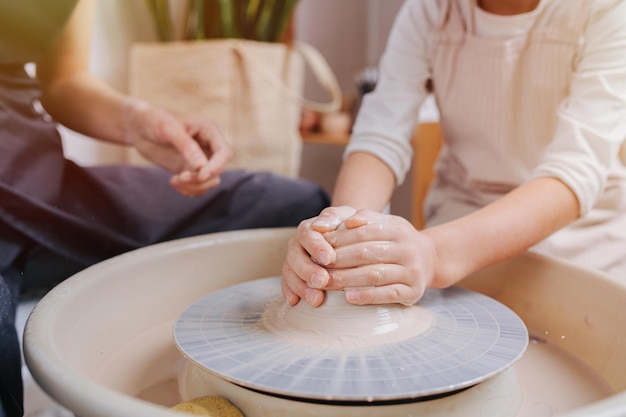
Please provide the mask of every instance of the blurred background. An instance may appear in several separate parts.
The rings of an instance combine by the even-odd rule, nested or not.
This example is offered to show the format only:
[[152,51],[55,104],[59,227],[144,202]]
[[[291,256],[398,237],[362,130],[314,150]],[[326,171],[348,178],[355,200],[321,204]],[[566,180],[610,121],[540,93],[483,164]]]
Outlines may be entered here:
[[[299,0],[293,16],[291,36],[312,45],[322,53],[336,76],[347,102],[351,102],[358,98],[358,91],[355,79],[364,69],[377,65],[384,48],[392,23],[404,0]],[[144,0],[107,0],[99,2],[96,24],[94,28],[93,51],[91,62],[92,70],[122,92],[128,92],[128,51],[133,42],[158,40],[157,34]],[[340,143],[328,144],[304,140],[300,176],[322,185],[330,194],[341,162],[343,147]],[[66,130],[62,130],[67,157],[85,165],[128,161],[127,148],[100,143]],[[405,182],[396,192],[391,203],[391,212],[409,218],[411,214],[411,186],[412,176],[410,172]],[[308,73],[305,78],[304,94],[308,98],[320,101],[327,99],[325,92]],[[428,103],[421,116],[423,121],[435,121],[438,115],[432,103]]]

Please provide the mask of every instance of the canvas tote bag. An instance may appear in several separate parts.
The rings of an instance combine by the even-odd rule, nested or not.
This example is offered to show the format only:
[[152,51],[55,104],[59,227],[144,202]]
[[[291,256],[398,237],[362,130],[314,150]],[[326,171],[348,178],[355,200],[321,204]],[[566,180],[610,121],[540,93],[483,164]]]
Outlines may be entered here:
[[[157,43],[136,43],[131,46],[129,64],[129,93],[135,97],[166,109],[209,117],[217,124],[232,146],[235,155],[227,167],[251,170],[271,171],[292,177],[299,176],[302,141],[299,131],[301,111],[304,107],[320,112],[336,112],[341,104],[341,91],[336,77],[321,54],[310,45],[300,42],[290,44],[261,42],[237,39],[210,40]],[[307,65],[319,84],[330,95],[327,102],[308,101],[302,95]]]

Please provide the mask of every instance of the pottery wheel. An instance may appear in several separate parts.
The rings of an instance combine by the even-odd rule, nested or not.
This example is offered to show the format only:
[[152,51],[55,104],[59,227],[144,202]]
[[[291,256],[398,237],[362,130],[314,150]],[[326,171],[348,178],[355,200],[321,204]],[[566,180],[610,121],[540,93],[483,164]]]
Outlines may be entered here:
[[[484,295],[457,287],[440,290],[430,288],[416,306],[427,312],[428,322],[424,328],[404,339],[377,335],[376,343],[346,344],[312,343],[308,337],[287,337],[264,324],[264,316],[271,306],[284,305],[283,309],[291,308],[282,300],[279,276],[242,283],[211,293],[189,306],[175,322],[174,335],[178,348],[187,358],[218,377],[244,387],[275,395],[306,400],[349,402],[384,402],[435,396],[469,387],[496,375],[511,366],[525,351],[528,341],[528,332],[523,322],[512,310],[495,300]],[[349,306],[357,310],[361,306]]]

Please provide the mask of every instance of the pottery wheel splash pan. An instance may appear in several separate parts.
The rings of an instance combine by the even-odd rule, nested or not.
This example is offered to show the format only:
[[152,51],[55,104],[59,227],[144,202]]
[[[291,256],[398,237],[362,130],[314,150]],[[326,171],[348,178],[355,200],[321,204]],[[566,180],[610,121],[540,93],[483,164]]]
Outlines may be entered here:
[[[211,293],[188,307],[177,320],[174,327],[175,341],[180,351],[190,360],[209,372],[225,380],[247,388],[278,396],[310,401],[359,403],[410,400],[441,395],[466,388],[488,379],[511,366],[525,351],[528,341],[528,332],[523,322],[512,310],[495,300],[481,294],[457,287],[440,290],[429,289],[416,305],[428,316],[427,326],[416,335],[387,343],[384,331],[374,330],[376,343],[315,343],[305,333],[300,337],[284,337],[265,325],[264,316],[269,307],[279,305],[285,310],[291,308],[282,299],[279,276],[246,282]],[[380,314],[385,315],[385,306],[372,307]],[[335,322],[343,320],[342,314],[333,314]],[[349,306],[352,311],[359,311],[360,306]],[[318,329],[321,335],[325,329]]]

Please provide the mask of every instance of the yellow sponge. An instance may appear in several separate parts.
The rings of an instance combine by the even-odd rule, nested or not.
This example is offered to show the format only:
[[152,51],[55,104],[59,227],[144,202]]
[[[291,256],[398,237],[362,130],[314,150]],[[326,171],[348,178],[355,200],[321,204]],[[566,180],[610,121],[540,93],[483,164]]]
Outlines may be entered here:
[[180,403],[171,408],[172,410],[190,413],[196,415],[214,417],[244,417],[240,410],[225,398],[217,396],[204,396]]

